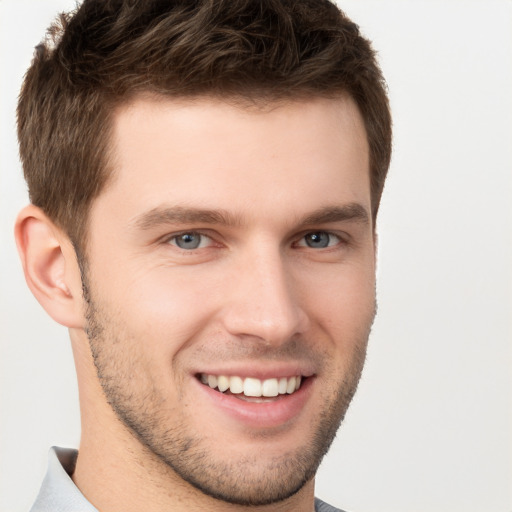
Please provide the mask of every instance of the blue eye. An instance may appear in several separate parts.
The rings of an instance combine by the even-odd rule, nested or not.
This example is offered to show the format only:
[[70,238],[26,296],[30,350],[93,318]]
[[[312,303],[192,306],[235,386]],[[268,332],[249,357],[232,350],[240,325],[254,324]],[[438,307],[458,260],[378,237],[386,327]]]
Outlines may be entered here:
[[181,249],[188,250],[192,250],[200,248],[207,246],[210,241],[209,237],[197,232],[186,232],[172,237],[169,242],[175,245]]
[[331,233],[323,231],[316,232],[312,232],[305,235],[301,240],[298,245],[317,249],[321,249],[337,245],[340,241],[339,237]]

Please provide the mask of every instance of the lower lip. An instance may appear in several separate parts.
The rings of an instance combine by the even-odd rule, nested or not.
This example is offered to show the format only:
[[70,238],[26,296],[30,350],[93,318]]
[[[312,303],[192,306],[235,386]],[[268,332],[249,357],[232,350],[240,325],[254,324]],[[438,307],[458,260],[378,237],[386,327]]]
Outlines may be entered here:
[[207,399],[219,410],[223,412],[238,422],[253,428],[262,428],[266,429],[282,426],[292,421],[299,416],[306,404],[311,393],[314,380],[314,376],[303,380],[300,389],[289,395],[280,395],[271,401],[265,402],[249,402],[232,395],[226,395],[207,386],[194,379],[202,392],[206,395]]

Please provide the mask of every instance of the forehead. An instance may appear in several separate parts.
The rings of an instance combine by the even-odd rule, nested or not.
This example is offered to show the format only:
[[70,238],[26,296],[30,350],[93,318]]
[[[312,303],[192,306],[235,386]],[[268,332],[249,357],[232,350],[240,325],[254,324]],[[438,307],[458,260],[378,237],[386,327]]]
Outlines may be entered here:
[[298,210],[317,209],[319,200],[328,203],[357,201],[370,209],[369,153],[364,123],[355,103],[348,96],[335,99],[314,99],[247,107],[212,98],[200,98],[192,100],[160,98],[138,98],[117,109],[114,115],[112,138],[112,159],[114,178],[96,202],[117,202],[128,220],[140,211],[164,204],[218,208],[246,211],[247,215],[280,214],[278,207],[284,203]]

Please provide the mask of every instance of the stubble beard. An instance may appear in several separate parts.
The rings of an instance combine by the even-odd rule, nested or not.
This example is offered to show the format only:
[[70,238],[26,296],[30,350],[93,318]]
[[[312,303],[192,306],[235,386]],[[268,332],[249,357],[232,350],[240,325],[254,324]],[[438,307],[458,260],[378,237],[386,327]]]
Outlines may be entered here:
[[[169,410],[165,406],[165,397],[158,393],[142,366],[137,366],[139,358],[128,350],[126,343],[128,336],[119,336],[123,332],[122,323],[105,315],[105,308],[98,309],[83,274],[83,288],[87,309],[86,313],[87,325],[86,330],[98,378],[106,398],[118,418],[131,434],[141,443],[143,450],[196,489],[209,496],[227,503],[244,506],[262,506],[286,500],[298,492],[314,477],[319,465],[332,443],[357,388],[364,364],[367,342],[373,318],[369,321],[364,333],[356,343],[348,370],[335,391],[322,398],[324,406],[320,408],[313,434],[292,451],[268,460],[262,465],[260,457],[242,455],[236,460],[215,460],[215,456],[210,453],[207,440],[199,434],[193,435],[187,425],[182,419],[169,424]],[[134,375],[142,378],[143,382],[137,381],[134,388]]]

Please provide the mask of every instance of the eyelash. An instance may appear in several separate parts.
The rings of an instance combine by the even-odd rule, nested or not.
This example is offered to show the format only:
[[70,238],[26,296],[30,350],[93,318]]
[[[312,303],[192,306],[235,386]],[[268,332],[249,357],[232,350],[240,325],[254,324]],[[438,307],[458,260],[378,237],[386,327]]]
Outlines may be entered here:
[[[206,239],[212,242],[214,241],[212,237],[204,233],[197,231],[185,231],[180,233],[174,234],[166,238],[165,241],[166,243],[174,246],[183,251],[187,252],[191,252],[192,250],[204,248],[205,247],[201,247],[202,241]],[[199,241],[199,247],[185,248],[181,247],[176,243],[172,243],[173,241],[175,242],[181,237],[187,236],[185,235],[189,235],[198,236],[204,239]]]
[[[324,250],[334,249],[340,245],[345,245],[348,243],[346,239],[340,235],[326,230],[317,230],[315,231],[309,231],[301,235],[293,244],[294,247],[316,249],[326,249]],[[211,236],[199,231],[194,231],[185,231],[171,235],[165,238],[165,243],[171,245],[184,252],[191,252],[199,249],[203,249],[209,246],[211,242],[215,242]],[[177,239],[189,235],[201,237],[197,247],[186,248],[178,246]],[[326,235],[329,237],[327,241],[328,245],[324,247],[311,247],[306,240],[307,236],[312,237]],[[201,246],[206,239],[208,245],[201,247]],[[337,240],[333,245],[330,245],[333,238]]]
[[[347,242],[339,235],[328,231],[322,230],[318,230],[316,231],[310,231],[301,236],[301,237],[297,243],[293,244],[299,247],[304,247],[314,249],[315,248],[308,244],[306,240],[308,236],[312,237],[320,235],[327,235],[328,239],[327,241],[328,245],[324,247],[318,247],[315,249],[331,249],[335,248],[340,245]],[[336,244],[330,245],[330,244],[333,239],[337,240]]]

